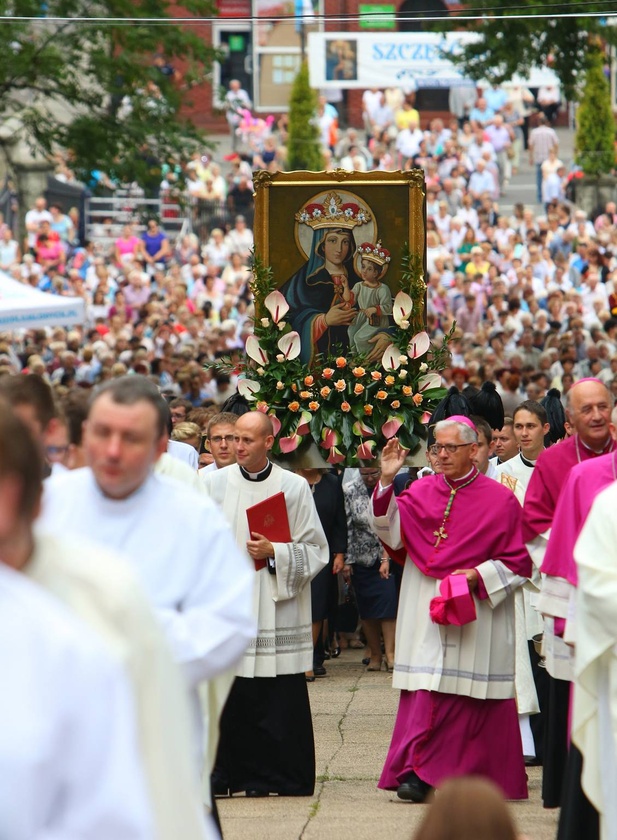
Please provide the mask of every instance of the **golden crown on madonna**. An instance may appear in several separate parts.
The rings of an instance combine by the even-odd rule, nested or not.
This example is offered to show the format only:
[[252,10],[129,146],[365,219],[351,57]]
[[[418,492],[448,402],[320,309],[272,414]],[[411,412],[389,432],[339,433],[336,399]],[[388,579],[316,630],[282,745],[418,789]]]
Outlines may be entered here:
[[328,194],[323,203],[311,202],[305,205],[295,216],[296,221],[305,224],[315,230],[334,226],[344,229],[352,229],[371,221],[371,214],[366,208],[356,202],[344,202],[340,195],[333,191]]

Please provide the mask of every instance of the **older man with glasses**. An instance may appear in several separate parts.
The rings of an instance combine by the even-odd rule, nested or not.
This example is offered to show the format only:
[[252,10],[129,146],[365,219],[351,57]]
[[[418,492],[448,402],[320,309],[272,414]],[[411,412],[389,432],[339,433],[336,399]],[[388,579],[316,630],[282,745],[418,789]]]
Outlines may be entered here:
[[[435,425],[435,446],[443,474],[427,476],[396,498],[391,484],[407,453],[394,438],[382,450],[382,477],[374,493],[370,518],[377,536],[393,553],[401,548],[405,561],[397,620],[393,686],[402,690],[392,741],[378,787],[396,791],[400,799],[421,803],[446,777],[475,774],[491,778],[509,799],[527,799],[527,786],[514,692],[514,590],[531,574],[531,562],[521,536],[521,506],[507,489],[481,474],[475,464],[479,435],[471,419],[456,415]],[[465,575],[467,585],[461,585],[454,576]]]

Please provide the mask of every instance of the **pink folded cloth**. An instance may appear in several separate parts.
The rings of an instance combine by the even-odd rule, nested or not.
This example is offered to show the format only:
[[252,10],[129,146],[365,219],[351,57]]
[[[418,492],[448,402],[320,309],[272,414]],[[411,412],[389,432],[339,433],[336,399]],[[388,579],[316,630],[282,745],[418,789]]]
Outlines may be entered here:
[[469,589],[468,583],[465,575],[455,575],[451,574],[444,578],[440,583],[439,587],[441,595],[436,597],[431,600],[429,612],[432,622],[443,625],[456,625],[460,626],[476,620],[476,611],[474,599]]

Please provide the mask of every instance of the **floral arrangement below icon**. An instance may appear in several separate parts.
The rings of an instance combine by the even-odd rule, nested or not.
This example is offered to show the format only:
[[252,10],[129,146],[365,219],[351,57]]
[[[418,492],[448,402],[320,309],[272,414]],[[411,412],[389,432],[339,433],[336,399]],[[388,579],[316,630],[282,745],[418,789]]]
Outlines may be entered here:
[[[238,390],[254,408],[267,414],[272,420],[275,433],[274,455],[280,458],[290,455],[312,438],[321,448],[329,464],[355,467],[372,462],[390,437],[397,436],[402,446],[413,452],[427,435],[427,423],[435,407],[446,394],[439,371],[450,363],[448,345],[452,331],[435,346],[424,328],[425,285],[421,258],[405,250],[399,281],[400,289],[393,301],[393,327],[389,330],[392,340],[379,361],[369,363],[366,357],[351,350],[314,360],[310,366],[300,361],[301,337],[285,319],[290,307],[280,291],[271,270],[256,255],[251,286],[255,301],[254,332],[246,341],[245,358],[241,363]],[[222,358],[216,365],[219,369],[238,372],[238,365]]]

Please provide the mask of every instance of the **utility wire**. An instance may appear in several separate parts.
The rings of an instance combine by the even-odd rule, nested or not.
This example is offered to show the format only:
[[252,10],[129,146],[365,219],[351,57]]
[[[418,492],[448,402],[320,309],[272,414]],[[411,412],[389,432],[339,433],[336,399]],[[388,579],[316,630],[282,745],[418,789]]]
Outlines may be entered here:
[[[340,23],[356,22],[372,18],[383,19],[384,13],[372,13],[367,15],[334,15],[312,14],[305,16],[247,16],[222,18],[217,16],[201,17],[152,18],[142,17],[113,17],[9,16],[0,17],[0,23],[5,22],[42,24],[55,23],[95,24],[99,25],[122,26],[136,25],[165,26],[182,24],[192,26],[210,25],[214,23],[293,23],[304,22],[309,25],[317,22]],[[555,19],[555,12],[538,13],[502,14],[504,7],[494,7],[481,10],[480,14],[472,15],[455,13],[448,15],[426,15],[421,12],[414,14],[395,14],[395,20],[409,22],[413,21],[455,24],[466,21],[474,22],[504,18],[505,21]],[[598,18],[612,17],[611,9],[604,11],[583,11],[559,13],[559,19]],[[540,8],[546,9],[551,7],[570,8],[572,4],[564,3],[544,4]],[[508,8],[530,8],[527,6],[513,6]],[[596,6],[596,1],[588,4]],[[598,0],[603,3],[610,0]]]

